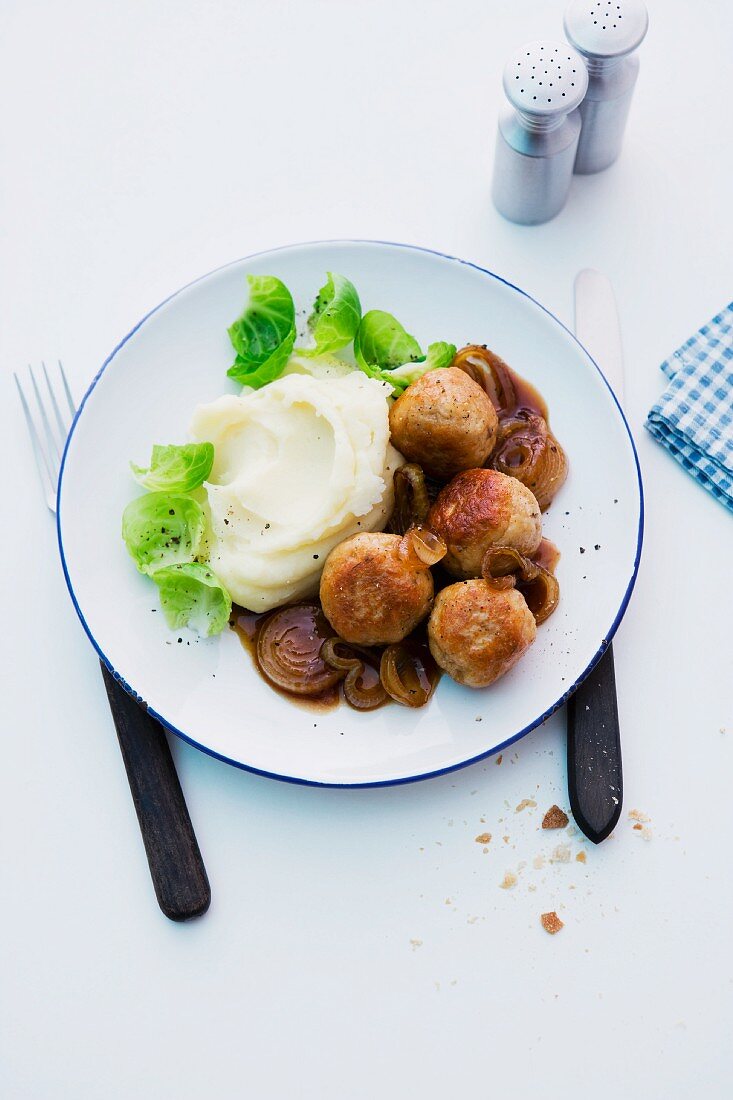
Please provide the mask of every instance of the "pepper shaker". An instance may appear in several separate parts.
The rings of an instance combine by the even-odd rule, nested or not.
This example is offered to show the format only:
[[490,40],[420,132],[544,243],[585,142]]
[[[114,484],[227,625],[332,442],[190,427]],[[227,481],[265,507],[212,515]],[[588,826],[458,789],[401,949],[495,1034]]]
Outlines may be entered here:
[[581,174],[595,173],[611,165],[620,153],[626,122],[639,68],[639,58],[632,55],[645,36],[648,26],[648,12],[642,0],[572,0],[565,11],[564,26],[568,40],[583,56],[589,75],[588,91],[581,107],[582,127],[576,158],[575,172]]
[[581,124],[578,108],[586,91],[588,80],[586,68],[580,55],[565,43],[543,40],[529,43],[519,49],[508,61],[503,74],[503,87],[511,106],[502,111],[499,118],[492,191],[493,200],[500,213],[511,221],[528,225],[542,223],[554,217],[564,206],[571,183]]

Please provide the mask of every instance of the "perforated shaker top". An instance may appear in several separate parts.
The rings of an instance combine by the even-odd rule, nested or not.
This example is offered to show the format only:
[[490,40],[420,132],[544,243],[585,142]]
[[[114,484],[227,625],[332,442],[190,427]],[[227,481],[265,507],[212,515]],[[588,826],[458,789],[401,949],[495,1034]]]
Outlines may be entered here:
[[503,86],[508,99],[515,108],[524,113],[547,116],[569,112],[580,104],[587,90],[588,76],[582,57],[569,44],[548,40],[525,43],[507,62],[503,76]]
[[569,41],[582,53],[592,57],[605,58],[625,55],[636,49],[645,37],[648,26],[648,13],[643,0],[571,0],[564,14],[564,28]]

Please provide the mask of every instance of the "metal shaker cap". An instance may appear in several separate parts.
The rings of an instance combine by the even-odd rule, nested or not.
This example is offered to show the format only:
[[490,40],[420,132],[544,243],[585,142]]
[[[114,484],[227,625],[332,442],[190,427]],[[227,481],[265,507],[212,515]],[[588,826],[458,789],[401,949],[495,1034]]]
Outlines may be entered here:
[[630,53],[640,45],[648,29],[648,13],[643,0],[571,0],[564,14],[564,28],[569,41],[582,53],[587,56],[601,58],[619,57]]
[[[524,115],[549,116],[566,114],[578,107],[586,93],[588,81],[586,66],[581,56],[568,44],[551,40],[541,40],[527,43],[516,51],[506,64],[503,76],[503,86],[508,99],[512,106]],[[592,0],[586,0],[587,7]]]

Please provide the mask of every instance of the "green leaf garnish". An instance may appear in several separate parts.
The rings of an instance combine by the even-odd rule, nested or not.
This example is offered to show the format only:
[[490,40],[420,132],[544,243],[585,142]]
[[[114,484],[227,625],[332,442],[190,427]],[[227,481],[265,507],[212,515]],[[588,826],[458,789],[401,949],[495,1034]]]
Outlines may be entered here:
[[361,303],[356,289],[348,279],[341,275],[328,272],[326,284],[320,289],[308,321],[308,326],[315,340],[315,348],[304,352],[307,356],[334,352],[344,347],[354,339],[361,321]]
[[456,353],[456,346],[445,342],[436,342],[428,346],[427,356],[423,362],[413,363],[408,363],[387,373],[386,379],[401,392],[428,371],[435,369],[449,367]]
[[150,491],[188,492],[201,486],[210,474],[214,458],[214,447],[210,442],[179,445],[153,445],[149,468],[144,468],[130,463],[135,479],[145,488]]
[[280,376],[293,349],[296,335],[294,302],[288,288],[274,276],[248,276],[250,295],[246,308],[239,318],[229,327],[228,332],[236,354],[235,362],[227,373],[231,378],[257,389]]
[[140,572],[151,574],[158,569],[178,563],[192,561],[198,552],[204,535],[204,514],[198,503],[188,496],[162,492],[154,492],[137,498],[130,502],[124,510],[122,521],[122,536],[129,552]]
[[187,626],[206,637],[221,632],[227,624],[231,613],[232,602],[229,594],[208,565],[192,562],[174,565],[154,571],[152,577],[159,589],[162,608],[169,626],[174,630]]
[[422,361],[425,357],[418,343],[391,314],[378,310],[373,310],[366,313],[362,319],[354,341],[354,353],[358,366],[368,374],[375,376],[375,371],[390,371],[406,363]]

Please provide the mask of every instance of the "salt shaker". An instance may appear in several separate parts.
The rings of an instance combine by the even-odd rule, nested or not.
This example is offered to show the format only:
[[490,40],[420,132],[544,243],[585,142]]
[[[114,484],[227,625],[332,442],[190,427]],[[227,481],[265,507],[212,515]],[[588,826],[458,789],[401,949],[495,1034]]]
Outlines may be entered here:
[[583,56],[589,75],[588,91],[581,107],[582,125],[575,166],[575,173],[588,174],[603,170],[615,161],[620,153],[626,122],[639,68],[639,58],[632,55],[645,36],[648,26],[648,12],[642,0],[572,0],[565,11],[564,26],[568,40]]
[[555,216],[564,206],[571,183],[581,123],[578,107],[584,96],[588,81],[586,68],[580,55],[565,43],[543,40],[529,43],[518,50],[508,61],[503,74],[503,87],[511,106],[502,111],[499,118],[492,191],[493,200],[500,213],[511,221],[527,225],[545,222]]

